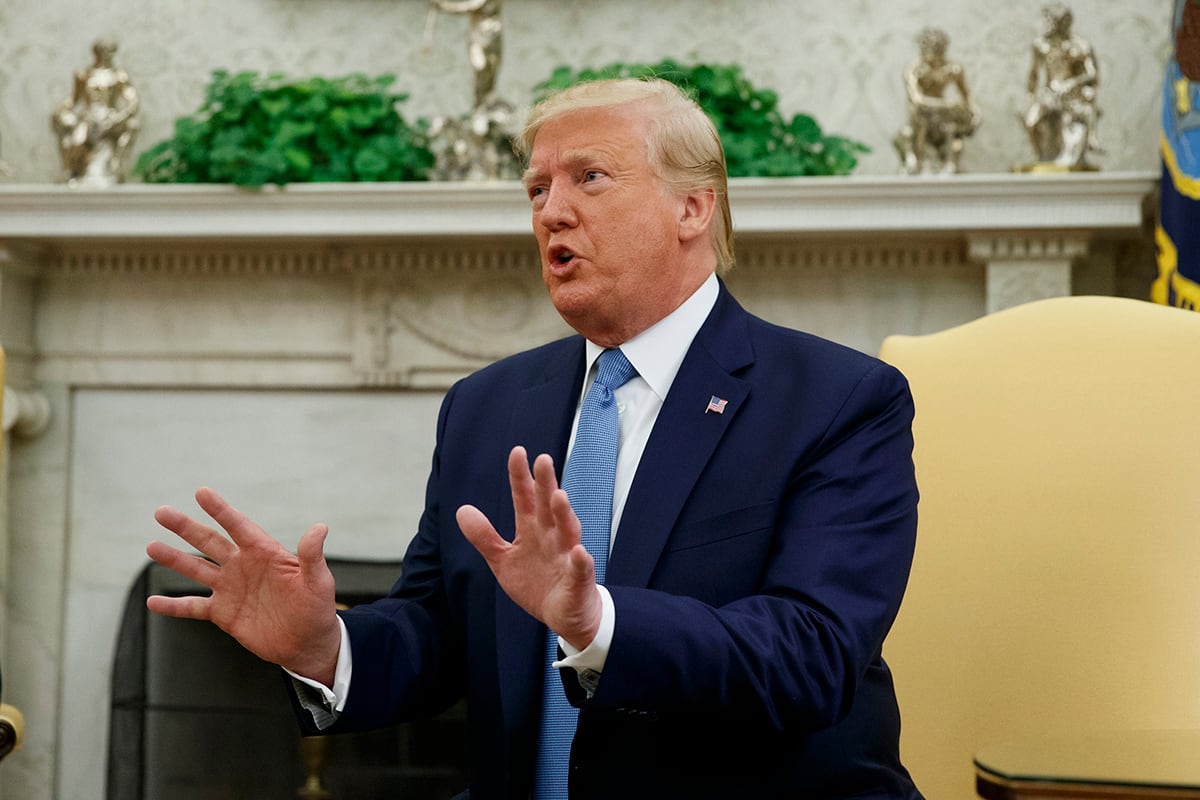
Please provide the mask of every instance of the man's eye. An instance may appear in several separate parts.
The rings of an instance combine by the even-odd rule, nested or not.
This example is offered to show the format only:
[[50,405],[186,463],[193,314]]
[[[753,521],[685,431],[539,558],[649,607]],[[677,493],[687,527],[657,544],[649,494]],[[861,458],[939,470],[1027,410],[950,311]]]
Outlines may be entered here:
[[599,178],[603,176],[602,172],[598,170],[588,170],[584,172],[584,182],[588,182]]
[[545,188],[541,186],[532,186],[528,188],[528,195],[531,200],[545,194]]

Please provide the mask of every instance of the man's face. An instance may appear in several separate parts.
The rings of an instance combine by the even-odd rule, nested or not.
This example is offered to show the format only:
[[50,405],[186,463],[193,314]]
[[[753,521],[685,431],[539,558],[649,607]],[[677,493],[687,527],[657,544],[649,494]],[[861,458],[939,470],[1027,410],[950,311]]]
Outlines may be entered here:
[[647,329],[675,309],[706,278],[683,257],[680,227],[688,199],[670,192],[650,167],[647,142],[651,128],[643,106],[631,105],[570,111],[545,122],[536,134],[525,182],[532,206],[532,222],[541,257],[543,279],[557,311],[576,330],[601,345],[614,346]]

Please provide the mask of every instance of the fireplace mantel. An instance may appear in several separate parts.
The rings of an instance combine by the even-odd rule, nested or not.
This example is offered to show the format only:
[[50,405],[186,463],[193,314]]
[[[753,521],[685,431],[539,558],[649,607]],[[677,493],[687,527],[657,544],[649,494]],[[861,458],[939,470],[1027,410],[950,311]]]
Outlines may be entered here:
[[[59,185],[0,185],[0,272],[4,295],[0,339],[10,352],[9,384],[25,390],[43,380],[73,385],[392,386],[440,388],[483,363],[566,330],[542,298],[526,200],[517,182],[484,183],[305,184],[245,191],[231,186],[126,184],[102,190],[78,190]],[[995,174],[922,180],[902,176],[733,180],[730,188],[740,265],[731,278],[745,299],[779,303],[781,285],[798,286],[803,273],[834,278],[869,265],[895,279],[921,282],[929,269],[977,275],[985,297],[980,313],[1072,290],[1072,270],[1102,239],[1143,237],[1144,203],[1156,184],[1148,172],[1049,175]],[[198,330],[179,331],[168,310],[183,303],[189,316],[209,322]],[[870,351],[879,336],[816,331]]]
[[[61,185],[0,185],[0,240],[154,239],[185,238],[205,239],[516,236],[529,233],[529,208],[518,183],[413,183],[299,184],[246,191],[227,186],[126,184],[101,190],[74,190]],[[960,232],[965,234],[1066,231],[1082,233],[1135,228],[1142,223],[1142,201],[1155,188],[1155,174],[1126,172],[1052,175],[994,174],[922,179],[901,176],[759,179],[733,179],[730,189],[736,230],[746,236]]]

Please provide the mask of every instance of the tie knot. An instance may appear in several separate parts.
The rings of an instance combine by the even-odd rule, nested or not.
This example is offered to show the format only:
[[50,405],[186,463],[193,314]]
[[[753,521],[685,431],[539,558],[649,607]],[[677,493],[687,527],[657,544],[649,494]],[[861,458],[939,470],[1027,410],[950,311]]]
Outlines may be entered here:
[[612,391],[622,386],[635,375],[637,372],[619,348],[605,349],[598,358],[598,371],[596,382]]

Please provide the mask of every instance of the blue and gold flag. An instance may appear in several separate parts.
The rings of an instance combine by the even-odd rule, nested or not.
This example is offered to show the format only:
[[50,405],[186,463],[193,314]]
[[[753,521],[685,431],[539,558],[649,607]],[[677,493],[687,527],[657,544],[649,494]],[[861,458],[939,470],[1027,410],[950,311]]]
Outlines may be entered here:
[[1151,289],[1151,298],[1156,302],[1195,310],[1200,309],[1200,2],[1196,0],[1175,0],[1173,23],[1174,53],[1165,74],[1161,134],[1162,173],[1159,217],[1156,232],[1157,255],[1159,274]]

